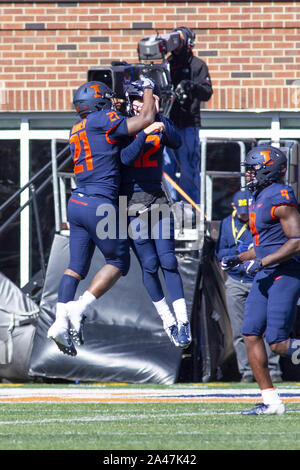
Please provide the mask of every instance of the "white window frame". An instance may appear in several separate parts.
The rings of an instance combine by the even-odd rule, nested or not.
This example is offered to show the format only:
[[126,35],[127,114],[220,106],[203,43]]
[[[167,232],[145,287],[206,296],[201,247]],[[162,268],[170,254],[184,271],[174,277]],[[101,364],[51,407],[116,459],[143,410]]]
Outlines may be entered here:
[[[37,116],[36,114],[23,115],[11,113],[9,116],[5,115],[6,120],[13,119],[21,119],[20,130],[0,130],[0,140],[20,140],[20,187],[24,186],[29,181],[30,175],[30,161],[29,144],[30,140],[51,140],[51,146],[54,140],[64,140],[68,141],[69,135],[69,129],[63,130],[34,130],[30,129],[30,121],[39,117],[55,119],[59,118],[73,117],[75,114],[55,116],[42,113]],[[29,205],[20,213],[20,287],[24,287],[30,280],[30,214]],[[29,197],[29,189],[25,189],[20,196],[20,205],[25,204]],[[4,116],[0,116],[1,120]]]

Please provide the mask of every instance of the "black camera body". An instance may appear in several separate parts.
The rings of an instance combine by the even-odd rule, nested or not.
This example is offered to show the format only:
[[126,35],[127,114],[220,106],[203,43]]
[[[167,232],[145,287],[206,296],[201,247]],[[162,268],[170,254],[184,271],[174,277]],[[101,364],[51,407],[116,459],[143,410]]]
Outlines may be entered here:
[[[140,61],[151,60],[151,63],[143,63],[129,64],[126,62],[113,62],[108,66],[96,66],[89,69],[87,73],[87,81],[101,81],[110,87],[115,93],[120,102],[125,101],[125,90],[127,85],[136,80],[142,75],[148,76],[154,80],[158,87],[160,92],[160,112],[168,117],[173,103],[177,95],[173,88],[168,64],[165,60],[165,54],[174,51],[180,44],[180,34],[177,32],[171,32],[170,34],[149,36],[141,40],[138,44],[138,53]],[[162,63],[153,63],[157,59],[162,59]]]
[[127,85],[136,80],[142,75],[148,76],[154,80],[158,87],[160,92],[160,113],[167,115],[168,113],[168,107],[170,102],[170,98],[172,94],[172,87],[168,65],[164,62],[160,64],[150,63],[149,64],[145,63],[129,64],[125,62],[112,62],[112,64],[108,66],[97,66],[89,69],[87,75],[87,81],[101,81],[110,87],[115,93],[117,98],[122,101],[125,100],[125,95],[126,85]]
[[89,69],[87,75],[87,81],[99,81],[106,84],[108,86],[115,92],[117,98],[121,99],[125,99],[124,90],[124,86],[138,79],[139,77],[138,70],[132,65],[125,62],[114,62],[110,65],[106,66],[96,66]]

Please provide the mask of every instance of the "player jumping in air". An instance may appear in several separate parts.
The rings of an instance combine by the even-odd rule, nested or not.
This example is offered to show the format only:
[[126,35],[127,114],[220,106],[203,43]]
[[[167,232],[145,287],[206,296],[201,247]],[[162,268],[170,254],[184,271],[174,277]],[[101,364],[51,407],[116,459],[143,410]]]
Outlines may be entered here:
[[224,257],[222,261],[222,268],[226,270],[243,263],[247,273],[256,273],[250,293],[246,301],[242,331],[247,347],[249,362],[256,380],[261,390],[263,403],[241,413],[247,415],[260,415],[281,414],[285,413],[285,407],[273,385],[268,368],[268,361],[263,338],[264,333],[272,351],[277,354],[290,357],[294,364],[300,363],[300,340],[289,337],[295,320],[297,303],[300,293],[300,260],[298,255],[300,251],[300,218],[297,207],[297,202],[292,188],[283,182],[287,167],[287,159],[285,155],[280,149],[270,146],[257,146],[247,154],[245,162],[247,187],[252,193],[253,197],[250,207],[249,223],[253,237],[253,248],[236,256]]
[[[155,122],[137,134],[134,139],[130,139],[127,146],[122,149],[120,154],[123,165],[121,169],[121,187],[120,194],[128,197],[129,228],[139,226],[138,236],[132,237],[132,245],[141,266],[144,285],[163,323],[164,328],[171,341],[178,347],[187,348],[191,342],[191,333],[184,296],[182,281],[178,269],[178,265],[175,253],[174,228],[174,219],[162,186],[163,149],[167,145],[172,148],[178,148],[181,144],[181,139],[172,122],[159,113],[159,90],[155,86],[154,91],[157,107]],[[139,115],[144,108],[143,96],[144,92],[138,81],[129,86],[126,92],[129,110],[132,115]],[[159,268],[161,268],[168,293],[172,302],[176,319],[170,310],[163,291],[159,276]],[[142,210],[136,210],[140,204]],[[166,211],[159,211],[164,207]]]
[[[118,222],[118,201],[120,177],[119,166],[119,143],[121,138],[133,135],[153,122],[155,114],[155,103],[153,97],[154,82],[142,76],[141,83],[144,93],[144,108],[138,116],[127,118],[119,114],[113,106],[113,91],[103,83],[96,81],[88,82],[79,87],[74,96],[73,102],[80,119],[70,131],[70,148],[74,163],[74,171],[77,181],[77,188],[73,191],[68,203],[68,218],[70,226],[70,262],[59,284],[55,323],[48,329],[48,337],[54,340],[60,350],[69,355],[76,355],[76,349],[73,340],[78,344],[82,344],[83,340],[82,332],[86,309],[98,298],[111,288],[120,277],[128,272],[130,260],[128,238],[114,237],[101,240],[96,233],[97,225],[103,216],[97,214],[97,209],[104,204],[110,204],[114,210]],[[93,253],[96,245],[105,257],[106,264],[95,276],[91,284],[77,302],[73,301],[78,284],[88,273]]]

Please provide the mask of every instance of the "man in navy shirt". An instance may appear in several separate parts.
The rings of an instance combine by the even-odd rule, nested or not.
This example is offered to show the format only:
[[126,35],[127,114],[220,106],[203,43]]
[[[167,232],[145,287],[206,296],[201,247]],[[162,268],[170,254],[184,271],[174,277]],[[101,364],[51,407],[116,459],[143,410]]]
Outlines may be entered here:
[[263,403],[242,413],[254,415],[284,414],[285,407],[273,385],[268,368],[268,360],[263,339],[264,332],[272,351],[278,354],[289,357],[295,365],[300,363],[300,339],[289,337],[295,320],[298,299],[300,294],[300,266],[299,262],[300,244],[300,218],[297,206],[297,202],[292,188],[283,182],[287,167],[287,159],[284,153],[278,148],[263,145],[254,148],[248,153],[245,160],[247,188],[254,193],[250,208],[249,222],[253,237],[253,248],[237,255],[224,257],[221,264],[225,270],[229,269],[244,262],[247,272],[256,274],[246,302],[242,331],[247,347],[249,361],[255,378],[261,390]]
[[[74,164],[77,185],[68,202],[68,218],[70,226],[70,262],[59,284],[55,323],[48,329],[48,337],[54,340],[60,350],[69,355],[77,355],[73,339],[78,345],[83,343],[82,332],[86,309],[97,299],[110,289],[121,276],[127,274],[129,267],[129,243],[127,237],[119,237],[119,227],[105,238],[99,236],[98,228],[104,216],[101,206],[114,210],[116,223],[118,220],[118,199],[120,179],[120,164],[119,160],[120,140],[136,133],[153,122],[155,113],[155,104],[153,98],[154,83],[146,77],[141,77],[140,86],[144,93],[144,107],[140,114],[129,119],[123,116],[114,108],[112,91],[104,83],[95,81],[85,83],[75,92],[73,104],[81,119],[71,128],[69,142]],[[83,279],[88,272],[94,250],[96,245],[105,257],[106,264],[96,275],[91,284],[77,302],[73,301],[79,281]]]
[[[251,289],[252,283],[254,278],[254,274],[248,274],[245,270],[244,265],[241,264],[226,271],[228,275],[225,283],[226,291],[226,302],[232,330],[233,340],[233,344],[236,354],[238,369],[241,375],[241,382],[254,382],[253,374],[248,359],[246,347],[241,330],[244,314],[245,303]],[[251,193],[246,190],[241,190],[234,194],[232,202],[233,212],[222,221],[216,249],[216,254],[220,262],[224,256],[236,255],[245,251],[252,247],[252,236],[249,225],[249,201],[251,198]],[[266,343],[269,367],[273,382],[281,381],[281,372],[279,362],[280,356],[273,353]]]
[[[171,120],[158,113],[159,107],[159,97],[155,95],[157,105],[157,112],[154,123],[138,133],[121,151],[120,156],[123,164],[121,172],[121,188],[120,193],[128,197],[129,228],[134,229],[139,225],[139,230],[137,236],[132,237],[133,248],[141,265],[144,285],[151,298],[153,304],[162,320],[164,329],[172,342],[178,347],[187,348],[191,342],[191,334],[184,295],[182,282],[175,253],[174,226],[173,215],[162,187],[163,151],[166,145],[172,148],[178,148],[181,144],[181,139]],[[132,114],[138,115],[143,110],[143,90],[139,90],[133,83],[128,88],[126,92],[129,108]],[[175,319],[168,306],[158,274],[159,268],[161,268],[174,311]],[[154,89],[154,93],[158,93],[158,90]],[[130,235],[133,230],[128,230]],[[143,217],[138,216],[142,213]],[[137,210],[140,204],[141,208]]]

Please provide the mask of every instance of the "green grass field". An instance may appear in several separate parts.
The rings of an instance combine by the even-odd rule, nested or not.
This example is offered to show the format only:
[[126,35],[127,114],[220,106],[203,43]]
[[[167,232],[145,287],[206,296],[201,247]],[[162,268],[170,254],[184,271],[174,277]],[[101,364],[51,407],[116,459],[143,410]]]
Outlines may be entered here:
[[[46,402],[40,403],[4,402],[0,403],[0,450],[188,450],[300,450],[300,403],[286,403],[287,413],[281,416],[241,416],[240,411],[253,405],[253,403],[195,403],[187,401],[186,403],[92,403]],[[67,389],[70,385],[46,385],[50,390]],[[218,385],[218,390],[225,387],[239,387],[239,384]],[[14,387],[1,384],[0,391],[10,390]],[[177,390],[176,386],[164,386],[161,390]],[[287,386],[300,389],[299,385],[285,383],[280,387]],[[46,386],[33,385],[32,389],[36,392]],[[191,390],[196,390],[197,385],[191,385]],[[30,388],[27,384],[19,389]],[[96,386],[89,386],[93,391]]]

